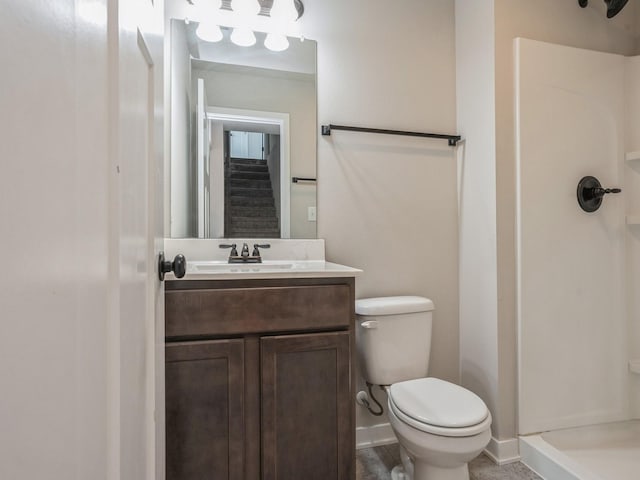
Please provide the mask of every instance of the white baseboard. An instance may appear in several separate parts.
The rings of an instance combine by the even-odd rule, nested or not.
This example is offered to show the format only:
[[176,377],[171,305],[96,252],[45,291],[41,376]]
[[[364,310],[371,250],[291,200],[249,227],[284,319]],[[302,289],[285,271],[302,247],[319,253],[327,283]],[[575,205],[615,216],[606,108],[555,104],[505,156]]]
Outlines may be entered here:
[[514,438],[505,440],[498,440],[492,437],[484,452],[493,462],[499,465],[503,465],[516,462],[520,460],[519,448],[518,443],[518,439]]
[[397,440],[389,423],[385,423],[368,427],[356,427],[356,448],[359,449],[397,443]]
[[[368,427],[360,427],[356,428],[356,448],[359,449],[397,443],[397,440],[389,423],[385,423]],[[519,461],[520,457],[517,438],[505,440],[498,440],[492,437],[484,452],[493,462],[499,465],[503,465]]]

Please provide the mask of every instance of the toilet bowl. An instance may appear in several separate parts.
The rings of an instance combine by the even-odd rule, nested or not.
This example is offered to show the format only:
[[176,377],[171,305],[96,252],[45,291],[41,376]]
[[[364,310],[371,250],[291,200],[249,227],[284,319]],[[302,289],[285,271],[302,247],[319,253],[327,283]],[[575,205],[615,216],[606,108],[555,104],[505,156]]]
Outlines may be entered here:
[[[402,471],[406,474],[405,478],[428,479],[468,480],[468,462],[477,456],[486,446],[490,439],[491,416],[482,400],[471,392],[451,383],[433,378],[425,378],[397,383],[388,388],[388,416],[394,433],[411,461],[411,468],[406,465],[406,458]],[[398,474],[402,470],[396,469],[396,478],[402,478]]]
[[449,382],[426,376],[430,349],[433,302],[422,297],[385,297],[355,301],[358,324],[356,339],[363,375],[368,383],[384,386],[388,396],[388,417],[401,449],[402,465],[395,467],[392,473],[394,480],[469,480],[468,462],[477,456],[489,443],[491,436],[491,415],[483,401],[471,391]]

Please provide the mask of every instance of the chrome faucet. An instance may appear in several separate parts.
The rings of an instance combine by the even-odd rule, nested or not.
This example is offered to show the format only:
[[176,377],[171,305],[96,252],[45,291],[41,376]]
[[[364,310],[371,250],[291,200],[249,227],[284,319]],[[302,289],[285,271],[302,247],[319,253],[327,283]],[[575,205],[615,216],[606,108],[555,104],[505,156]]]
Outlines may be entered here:
[[236,250],[236,245],[235,243],[233,244],[221,244],[220,243],[219,248],[229,248],[231,249],[230,254],[230,258],[233,257],[237,257],[238,255],[237,248]]
[[270,244],[254,244],[253,254],[249,255],[249,247],[247,243],[244,242],[239,256],[235,244],[220,244],[219,248],[231,248],[230,254],[228,259],[228,263],[262,263],[262,259],[260,253],[259,248],[270,248]]
[[270,248],[270,244],[254,244],[254,249],[252,255],[252,256],[261,258],[261,254],[260,253],[259,248],[267,249]]

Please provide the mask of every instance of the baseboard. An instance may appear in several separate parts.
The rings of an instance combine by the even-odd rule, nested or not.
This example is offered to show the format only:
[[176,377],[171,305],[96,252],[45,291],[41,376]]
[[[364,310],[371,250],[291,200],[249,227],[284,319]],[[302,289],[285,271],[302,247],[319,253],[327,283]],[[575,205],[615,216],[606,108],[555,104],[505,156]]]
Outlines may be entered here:
[[389,423],[385,423],[368,427],[360,427],[356,428],[356,448],[359,449],[397,443],[397,440]]
[[506,440],[498,440],[492,437],[484,452],[493,462],[499,465],[503,465],[516,462],[520,460],[520,457],[518,443],[518,439],[514,438]]
[[[356,448],[359,449],[397,443],[397,440],[391,428],[390,424],[386,423],[367,427],[358,427],[356,430]],[[499,465],[503,465],[519,461],[520,457],[517,438],[505,440],[498,440],[492,437],[484,452],[493,462]]]

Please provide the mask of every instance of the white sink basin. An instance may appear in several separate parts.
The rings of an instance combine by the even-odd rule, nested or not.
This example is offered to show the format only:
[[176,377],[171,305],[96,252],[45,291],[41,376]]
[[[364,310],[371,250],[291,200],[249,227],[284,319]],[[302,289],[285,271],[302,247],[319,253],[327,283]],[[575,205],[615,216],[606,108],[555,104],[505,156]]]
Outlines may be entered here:
[[263,263],[236,263],[230,264],[225,261],[188,261],[186,274],[184,280],[230,279],[237,278],[249,279],[272,278],[305,278],[326,277],[355,276],[359,274],[360,270],[320,260],[263,260]]
[[210,273],[251,273],[255,272],[280,271],[292,269],[296,262],[278,261],[263,261],[263,263],[231,263],[216,261],[195,261],[193,262],[188,262],[187,269],[187,273],[201,273],[205,274]]

